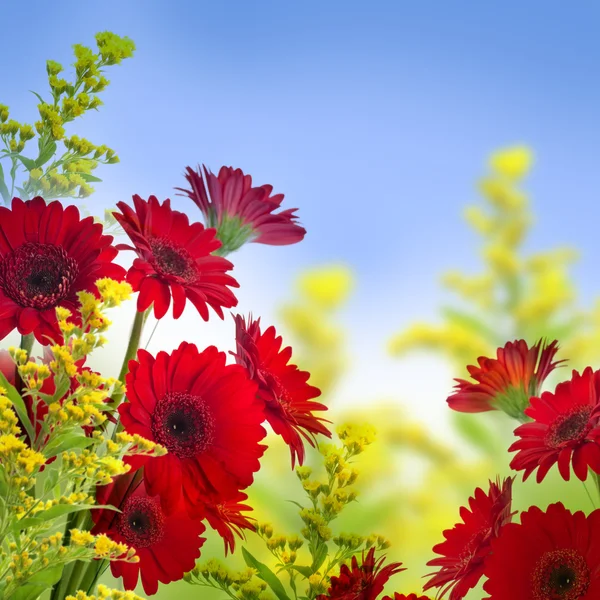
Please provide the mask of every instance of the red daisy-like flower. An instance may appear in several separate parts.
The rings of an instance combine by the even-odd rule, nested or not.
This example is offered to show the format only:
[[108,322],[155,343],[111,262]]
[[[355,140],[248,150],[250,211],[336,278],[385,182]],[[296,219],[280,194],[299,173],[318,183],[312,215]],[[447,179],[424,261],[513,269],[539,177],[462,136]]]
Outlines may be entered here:
[[530,397],[538,395],[545,379],[562,361],[552,362],[558,348],[558,341],[547,344],[539,341],[530,349],[524,339],[513,342],[508,342],[504,347],[497,350],[497,358],[479,357],[477,366],[471,365],[467,367],[470,375],[476,383],[461,379],[456,379],[455,391],[447,400],[449,406],[456,411],[474,413],[495,410],[502,410],[513,417],[521,419]]
[[92,217],[81,219],[78,209],[74,206],[63,207],[58,200],[47,204],[42,197],[24,202],[17,198],[13,199],[11,208],[0,207],[0,340],[16,328],[21,335],[33,333],[40,344],[48,344],[52,341],[62,341],[55,311],[57,306],[66,307],[76,314],[79,308],[77,293],[83,290],[98,294],[95,283],[98,279],[107,277],[121,281],[125,275],[125,270],[112,262],[118,253],[117,249],[111,245],[113,237],[102,234],[102,226],[94,221]]
[[342,565],[339,576],[331,576],[330,587],[327,594],[318,595],[315,600],[326,600],[330,598],[338,600],[375,600],[381,593],[390,577],[406,569],[401,567],[401,563],[393,563],[383,566],[386,557],[381,557],[376,560],[374,555],[375,549],[371,548],[365,558],[364,552],[360,566],[356,556],[352,557],[350,566]]
[[389,596],[385,596],[382,600],[432,600],[427,596],[423,596],[425,595],[418,596],[414,593],[407,595],[395,592],[393,598]]
[[270,184],[252,188],[252,178],[241,170],[222,166],[217,177],[203,166],[206,187],[200,167],[195,172],[191,167],[187,167],[185,176],[192,189],[177,188],[191,198],[203,213],[207,226],[217,228],[219,237],[228,251],[236,250],[248,241],[272,245],[287,245],[297,243],[305,237],[306,230],[297,223],[296,209],[289,209],[276,213],[284,198],[283,194],[271,195],[273,188]]
[[273,325],[261,334],[260,319],[253,320],[251,316],[247,322],[240,314],[234,317],[236,324],[236,339],[237,351],[234,355],[238,364],[242,365],[247,369],[250,376],[258,385],[258,395],[264,401],[266,418],[276,434],[281,436],[290,449],[293,469],[297,456],[299,464],[303,464],[305,453],[302,436],[314,447],[315,434],[321,434],[331,438],[331,434],[321,422],[325,420],[315,416],[312,412],[328,410],[325,405],[310,400],[321,394],[319,389],[308,384],[309,373],[298,369],[296,365],[288,364],[292,354],[291,347],[282,348],[282,337],[277,335]]
[[237,491],[247,487],[253,482],[253,475],[260,467],[259,460],[267,447],[259,443],[267,433],[261,425],[264,418],[262,402],[256,397],[256,385],[249,380],[244,369],[236,365],[226,365],[226,355],[212,346],[199,353],[195,345],[183,342],[171,355],[160,351],[155,358],[143,349],[138,352],[138,361],[130,361],[126,384],[128,401],[118,408],[125,431],[159,443],[167,448],[168,454],[161,457],[133,457],[129,459],[134,467],[144,466],[146,487],[151,495],[159,494],[166,510],[170,510],[183,497],[192,515],[202,512],[205,497],[234,498]]
[[428,566],[440,567],[438,572],[431,574],[431,578],[424,587],[425,591],[434,587],[440,588],[437,596],[441,597],[451,590],[449,600],[460,600],[477,584],[484,571],[484,562],[489,553],[491,541],[496,538],[505,524],[510,522],[512,517],[511,508],[513,478],[507,478],[502,484],[490,482],[489,492],[487,494],[480,488],[476,489],[473,497],[469,498],[469,508],[464,507],[460,508],[460,516],[463,522],[444,532],[445,541],[435,546],[432,551],[442,556],[429,561]]
[[206,530],[201,520],[190,518],[183,507],[168,514],[163,509],[159,498],[148,494],[144,483],[138,473],[130,473],[117,478],[110,485],[97,488],[97,500],[99,504],[111,505],[119,509],[120,513],[108,509],[92,511],[92,516],[96,524],[92,531],[95,534],[106,533],[114,542],[123,543],[135,549],[140,562],[134,563],[119,561],[111,561],[111,570],[114,577],[122,577],[126,591],[135,589],[140,575],[144,591],[151,596],[158,591],[158,582],[168,583],[182,579],[183,575],[193,569],[197,560],[200,556],[200,549],[206,539],[200,535]]
[[565,508],[560,502],[549,506],[545,513],[536,506],[521,514],[521,522],[506,525],[497,539],[492,542],[492,551],[485,564],[485,574],[488,578],[483,589],[490,595],[487,600],[597,600],[600,596],[600,510],[596,510],[587,516],[581,511],[573,513]]
[[558,384],[554,393],[544,392],[540,398],[532,398],[530,407],[525,410],[525,414],[533,419],[533,422],[523,424],[515,430],[515,435],[520,438],[510,446],[509,451],[518,451],[511,462],[511,468],[523,471],[526,480],[537,467],[536,481],[541,482],[553,465],[557,462],[560,473],[565,480],[569,480],[571,462],[576,476],[583,481],[587,479],[588,465],[595,473],[600,473],[600,371],[594,371],[588,366],[581,374],[574,370],[571,380]]
[[137,310],[142,312],[154,304],[154,314],[159,320],[166,314],[173,298],[173,315],[176,319],[180,317],[188,300],[194,305],[204,320],[209,318],[208,305],[223,319],[223,309],[237,306],[237,300],[229,287],[240,287],[236,280],[226,272],[233,268],[233,264],[221,256],[215,256],[211,253],[222,247],[213,229],[207,229],[200,223],[189,223],[187,215],[171,209],[170,200],[165,200],[162,204],[152,195],[147,202],[135,194],[133,198],[135,210],[123,202],[116,204],[122,213],[113,213],[135,246],[120,245],[119,249],[135,250],[137,256],[127,274],[127,280],[138,294]]
[[203,513],[208,523],[224,540],[225,554],[229,552],[233,553],[235,549],[235,533],[242,539],[245,539],[244,529],[254,531],[255,527],[251,520],[242,513],[246,511],[251,511],[252,507],[243,503],[248,497],[244,492],[238,492],[230,499],[225,500],[214,494],[208,495],[203,498]]

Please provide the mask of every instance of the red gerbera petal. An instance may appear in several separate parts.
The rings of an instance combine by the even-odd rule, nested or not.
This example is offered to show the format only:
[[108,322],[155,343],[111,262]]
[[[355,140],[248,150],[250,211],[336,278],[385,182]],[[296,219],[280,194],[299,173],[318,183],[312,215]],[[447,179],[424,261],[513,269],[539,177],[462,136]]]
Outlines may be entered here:
[[497,351],[497,358],[480,357],[478,360],[479,366],[468,365],[469,374],[476,383],[456,378],[455,392],[447,399],[449,407],[457,411],[472,413],[494,410],[502,410],[516,418],[521,418],[530,398],[539,394],[543,382],[553,369],[563,361],[552,362],[558,348],[558,341],[547,344],[539,341],[529,349],[524,339],[508,343]]
[[571,463],[576,476],[584,482],[587,477],[588,467],[600,474],[600,371],[595,372],[589,366],[581,375],[574,370],[571,380],[558,384],[554,393],[544,392],[540,398],[531,398],[530,408],[525,409],[525,414],[533,419],[533,422],[524,424],[515,429],[515,435],[521,438],[512,444],[508,451],[518,451],[511,463],[511,467],[516,470],[524,470],[524,479],[528,478],[534,470],[538,469],[536,477],[538,482],[542,481],[551,467],[556,463],[563,478],[569,480]]
[[92,516],[96,524],[92,531],[94,534],[105,533],[116,542],[122,542],[135,549],[139,559],[139,563],[111,562],[112,576],[123,577],[125,589],[131,590],[135,588],[140,574],[145,592],[150,595],[157,592],[159,582],[168,583],[182,579],[183,575],[193,569],[196,561],[200,556],[200,549],[206,539],[200,535],[206,530],[201,520],[188,517],[185,510],[175,510],[169,514],[163,511],[158,497],[149,495],[139,471],[118,477],[109,485],[98,488],[98,501],[121,509],[120,513],[106,509],[92,511]]
[[393,563],[383,566],[386,557],[381,557],[375,560],[375,549],[371,548],[365,558],[364,552],[360,566],[356,556],[352,557],[350,566],[342,565],[339,576],[331,576],[330,587],[327,594],[318,595],[315,600],[326,600],[330,598],[338,600],[375,600],[383,590],[385,585],[392,575],[405,570],[400,563]]
[[112,262],[118,251],[111,245],[113,238],[102,234],[102,226],[94,222],[92,217],[81,219],[77,208],[73,206],[64,207],[57,200],[48,204],[39,196],[32,200],[24,202],[17,198],[13,199],[11,208],[0,207],[0,340],[16,328],[23,336],[32,333],[41,344],[63,341],[58,327],[55,311],[56,306],[66,307],[76,314],[79,307],[77,293],[83,290],[98,294],[95,283],[98,279],[109,277],[120,281],[125,277],[125,270]]
[[222,318],[222,309],[237,306],[237,300],[230,288],[239,286],[236,280],[225,272],[233,268],[232,263],[222,257],[210,254],[221,246],[214,229],[207,229],[200,223],[190,223],[185,214],[172,210],[168,199],[161,203],[152,195],[147,202],[136,195],[133,199],[135,210],[121,201],[117,205],[121,212],[112,213],[132,240],[138,257],[127,274],[127,280],[138,293],[138,311],[142,311],[153,305],[156,318],[162,318],[168,311],[173,296],[173,318],[181,317],[187,298],[195,305],[204,320],[208,320],[208,305]]
[[229,552],[233,553],[235,549],[235,533],[242,539],[245,539],[244,529],[254,531],[255,527],[251,519],[241,513],[249,510],[250,512],[253,508],[243,503],[249,497],[242,492],[238,492],[230,499],[224,499],[213,494],[203,497],[203,513],[210,526],[223,538],[225,547],[225,555]]
[[284,198],[283,194],[271,195],[273,188],[269,184],[252,188],[252,178],[241,170],[222,166],[217,177],[203,165],[206,187],[200,167],[195,172],[191,167],[187,167],[185,176],[192,189],[176,188],[192,199],[201,210],[208,226],[217,228],[219,237],[229,252],[235,250],[248,241],[272,245],[287,245],[297,243],[305,237],[306,230],[297,223],[296,209],[289,209],[276,213]]
[[451,589],[449,600],[460,600],[477,584],[483,573],[485,559],[489,553],[491,541],[498,535],[502,527],[511,520],[511,498],[513,478],[507,478],[502,484],[490,482],[490,488],[487,494],[480,488],[476,489],[473,497],[469,498],[469,508],[461,508],[460,513],[463,522],[444,532],[445,541],[435,546],[432,550],[442,557],[431,560],[427,565],[441,568],[433,574],[429,582],[424,586],[424,591],[434,587],[440,588],[439,597],[443,596]]
[[260,466],[259,461],[266,447],[259,443],[267,433],[261,424],[264,419],[263,404],[256,396],[256,385],[249,380],[244,369],[236,365],[226,365],[226,355],[212,346],[199,353],[195,345],[183,342],[171,355],[161,351],[156,358],[141,349],[138,353],[138,361],[132,361],[126,380],[128,402],[118,407],[126,432],[135,433],[166,446],[169,453],[162,457],[138,457],[130,461],[137,466],[145,465],[145,483],[150,494],[160,494],[165,509],[170,510],[183,496],[192,515],[201,512],[206,495],[214,495],[220,498],[232,498],[240,490],[249,486]]
[[322,423],[324,419],[315,416],[312,412],[328,410],[325,405],[310,401],[321,394],[319,389],[308,384],[309,373],[299,370],[296,365],[288,364],[292,352],[290,346],[281,350],[282,338],[276,335],[275,327],[270,327],[262,334],[260,328],[260,319],[254,320],[250,316],[248,321],[240,315],[235,316],[237,351],[234,355],[237,363],[244,366],[253,380],[258,384],[258,394],[265,403],[265,416],[275,433],[279,434],[290,448],[293,469],[297,456],[299,464],[303,464],[305,453],[302,436],[314,447],[315,434],[321,434],[331,438],[331,434]]
[[545,513],[536,506],[521,514],[521,522],[506,525],[497,539],[493,540],[490,555],[485,564],[485,574],[488,578],[483,589],[490,595],[487,600],[546,600],[550,599],[573,600],[596,600],[600,595],[600,510],[596,510],[587,516],[581,511],[573,513],[565,508],[560,502],[549,506]]

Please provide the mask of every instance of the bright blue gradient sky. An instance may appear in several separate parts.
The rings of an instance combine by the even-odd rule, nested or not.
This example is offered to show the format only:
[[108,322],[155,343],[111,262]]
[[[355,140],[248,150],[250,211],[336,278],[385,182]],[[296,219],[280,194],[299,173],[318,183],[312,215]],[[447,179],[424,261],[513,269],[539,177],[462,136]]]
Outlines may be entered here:
[[[384,346],[390,334],[417,318],[432,318],[440,302],[437,275],[450,266],[476,267],[476,240],[460,219],[463,206],[476,198],[473,182],[482,172],[487,154],[497,147],[525,141],[535,149],[538,161],[529,185],[538,219],[531,247],[573,244],[582,249],[582,263],[575,271],[586,300],[600,291],[596,258],[600,254],[599,220],[600,94],[600,8],[596,2],[433,2],[245,1],[229,2],[105,0],[101,2],[62,1],[51,6],[38,1],[4,3],[0,10],[4,51],[0,55],[0,101],[10,105],[15,118],[34,121],[36,103],[27,90],[45,90],[45,59],[70,62],[72,42],[93,43],[93,33],[106,29],[132,37],[138,46],[135,58],[110,70],[111,85],[104,96],[105,107],[75,124],[71,131],[116,148],[122,163],[103,169],[94,201],[98,210],[135,194],[171,197],[186,165],[204,162],[214,170],[224,163],[240,167],[253,175],[257,184],[270,183],[286,195],[287,206],[298,206],[309,235],[303,243],[290,248],[249,247],[236,257],[236,273],[243,287],[240,306],[274,319],[276,306],[290,294],[290,285],[300,267],[341,260],[355,267],[359,286],[343,319],[352,329],[355,368],[346,392],[357,397],[370,389],[409,400],[423,388],[413,368],[387,359]],[[429,383],[425,395],[444,405],[441,395],[449,386],[449,374],[441,369],[438,383]],[[177,197],[175,205],[194,214],[195,207]]]

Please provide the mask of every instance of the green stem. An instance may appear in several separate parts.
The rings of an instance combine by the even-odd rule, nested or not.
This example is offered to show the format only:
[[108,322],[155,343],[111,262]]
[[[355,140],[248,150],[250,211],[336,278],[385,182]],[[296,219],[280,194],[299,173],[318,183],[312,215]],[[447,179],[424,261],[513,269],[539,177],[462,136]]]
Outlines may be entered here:
[[27,351],[28,356],[30,355],[32,350],[35,339],[33,333],[29,333],[31,334],[22,335],[21,338],[20,348]]
[[[139,347],[142,333],[144,325],[151,309],[151,308],[143,312],[137,312],[133,324],[129,341],[124,358],[120,373],[118,379],[124,384],[129,368],[128,364],[135,356]],[[114,394],[110,404],[112,408],[116,408],[120,403],[124,397],[124,393]]]
[[593,475],[594,481],[596,485],[596,487],[598,491],[599,497],[600,495],[600,474],[594,472]]

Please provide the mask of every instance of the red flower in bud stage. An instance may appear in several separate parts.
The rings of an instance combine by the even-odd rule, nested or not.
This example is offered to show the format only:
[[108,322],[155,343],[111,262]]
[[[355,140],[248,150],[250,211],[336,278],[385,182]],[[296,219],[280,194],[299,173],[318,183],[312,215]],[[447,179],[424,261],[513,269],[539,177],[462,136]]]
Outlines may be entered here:
[[423,596],[425,595],[417,596],[414,592],[408,595],[402,594],[395,592],[393,598],[389,596],[385,596],[382,600],[432,600],[427,596]]
[[269,184],[252,188],[252,178],[241,170],[222,166],[217,177],[203,166],[206,185],[199,166],[196,172],[187,166],[185,176],[192,189],[188,190],[177,188],[193,200],[203,213],[207,226],[217,228],[219,238],[228,251],[236,250],[248,241],[272,245],[287,245],[297,243],[305,237],[306,230],[297,223],[296,209],[289,209],[276,213],[284,198],[283,194],[271,195],[273,188]]
[[244,369],[236,365],[226,365],[226,355],[211,346],[200,353],[194,344],[183,343],[171,355],[160,351],[155,358],[142,349],[138,353],[138,362],[130,361],[126,384],[128,401],[118,407],[126,431],[164,445],[169,453],[161,457],[129,457],[129,461],[134,467],[145,466],[145,483],[150,495],[159,494],[165,510],[171,510],[183,496],[191,516],[202,513],[205,497],[233,498],[238,491],[249,486],[260,466],[259,460],[267,447],[259,443],[267,433],[261,425],[264,419],[262,402],[256,397],[256,385],[249,380]]
[[265,403],[265,416],[275,433],[281,436],[290,448],[293,469],[297,456],[299,464],[303,464],[305,453],[301,435],[313,446],[315,434],[321,434],[331,438],[331,434],[322,423],[324,419],[314,416],[313,411],[327,411],[326,405],[310,401],[321,394],[319,389],[307,384],[310,374],[299,370],[296,365],[288,364],[293,351],[289,346],[281,350],[282,338],[277,336],[275,328],[271,326],[262,334],[260,328],[260,319],[253,320],[251,316],[247,322],[241,315],[235,317],[237,351],[234,355],[237,363],[244,366],[253,380],[258,384],[258,395]]
[[203,513],[210,526],[223,538],[225,547],[225,555],[229,552],[233,553],[235,549],[235,533],[242,539],[245,539],[244,529],[254,531],[255,527],[249,518],[241,513],[245,511],[251,511],[252,507],[242,503],[249,497],[242,492],[239,492],[230,499],[224,500],[214,494],[205,496],[202,500],[203,502]]
[[381,557],[375,561],[374,555],[375,549],[371,548],[365,558],[363,553],[362,565],[359,565],[356,556],[352,557],[350,566],[342,565],[339,576],[331,576],[331,584],[327,594],[318,595],[315,600],[326,600],[330,598],[338,600],[375,600],[381,593],[390,577],[405,569],[401,567],[401,563],[393,563],[383,566],[386,557]]
[[159,319],[166,315],[173,297],[173,315],[175,319],[180,317],[188,300],[195,306],[204,320],[209,318],[208,305],[223,319],[223,309],[236,306],[237,300],[229,287],[240,287],[235,279],[226,273],[234,267],[225,258],[211,254],[222,245],[215,236],[215,229],[205,229],[201,223],[190,224],[186,215],[170,208],[170,199],[161,204],[153,195],[146,201],[135,194],[133,198],[135,210],[123,202],[116,204],[122,213],[113,213],[135,246],[119,245],[119,249],[133,250],[138,254],[127,274],[127,280],[139,294],[137,308],[141,313],[154,303],[154,315]]
[[600,473],[600,371],[595,372],[589,366],[581,375],[573,370],[572,380],[558,384],[554,393],[544,392],[540,398],[532,398],[530,407],[525,410],[525,414],[534,420],[518,427],[514,432],[520,439],[512,444],[508,451],[518,451],[511,462],[511,468],[524,471],[524,480],[537,468],[536,481],[541,482],[551,467],[556,463],[563,478],[568,481],[570,477],[570,463],[579,480],[586,481],[589,466],[595,473]]
[[529,349],[524,340],[509,342],[497,351],[497,358],[480,357],[478,360],[479,366],[467,366],[469,373],[476,383],[457,378],[456,391],[447,399],[448,405],[456,411],[472,413],[494,410],[502,410],[513,417],[521,419],[530,397],[538,395],[544,381],[553,369],[563,361],[552,362],[558,348],[558,342],[554,341],[548,345],[540,341]]
[[167,514],[162,507],[158,497],[149,495],[139,472],[118,476],[111,484],[97,488],[97,500],[99,504],[112,505],[119,509],[120,513],[110,510],[92,510],[92,517],[96,525],[91,531],[95,534],[106,533],[114,542],[123,543],[135,549],[140,562],[134,563],[119,561],[111,561],[111,570],[114,577],[122,577],[126,591],[135,589],[140,575],[144,591],[149,595],[157,593],[159,582],[168,583],[182,579],[183,575],[193,569],[197,560],[200,556],[200,548],[206,540],[201,535],[206,529],[200,519],[193,519],[188,516],[183,506],[175,508],[174,512]]
[[460,515],[463,522],[457,524],[451,529],[443,532],[445,541],[435,546],[432,551],[443,556],[429,561],[428,566],[441,567],[437,573],[433,573],[431,579],[424,587],[425,591],[434,587],[440,588],[437,597],[441,597],[451,590],[449,600],[460,600],[477,584],[484,571],[484,562],[490,551],[490,544],[499,534],[502,527],[512,519],[511,507],[513,479],[508,478],[500,485],[499,481],[495,483],[490,482],[490,488],[487,494],[480,488],[476,489],[473,497],[469,498],[469,508],[461,508]]
[[82,220],[76,206],[63,207],[57,200],[48,204],[39,196],[32,200],[24,202],[16,197],[12,202],[12,208],[0,207],[0,340],[16,328],[23,336],[32,333],[41,344],[62,340],[55,311],[56,306],[66,307],[76,314],[79,308],[77,293],[83,290],[97,294],[95,283],[98,279],[108,277],[121,281],[125,275],[125,270],[112,262],[119,251],[111,245],[113,238],[102,234],[102,226],[89,217]]
[[600,510],[596,510],[587,516],[581,511],[572,513],[560,503],[549,505],[545,513],[536,506],[521,514],[521,524],[507,524],[497,539],[492,542],[490,557],[486,560],[485,573],[488,579],[484,585],[484,590],[490,595],[487,600],[597,600],[600,595]]

